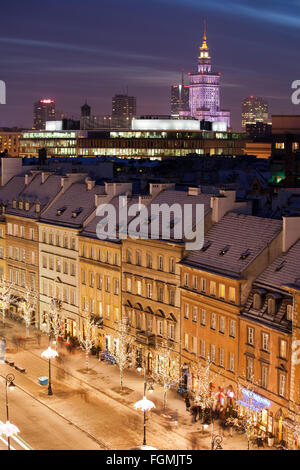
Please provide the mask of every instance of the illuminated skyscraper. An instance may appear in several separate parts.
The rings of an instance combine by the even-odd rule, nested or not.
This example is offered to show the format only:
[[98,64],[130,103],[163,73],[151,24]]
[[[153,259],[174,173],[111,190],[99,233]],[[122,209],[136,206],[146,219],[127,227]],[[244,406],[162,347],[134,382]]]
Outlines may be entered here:
[[254,124],[257,122],[268,122],[268,102],[261,97],[255,97],[252,95],[242,100],[242,129],[245,129],[247,124]]
[[46,123],[46,121],[50,121],[55,120],[56,113],[55,112],[55,101],[47,98],[48,99],[41,99],[35,103],[34,102],[33,129],[38,130],[40,130],[45,129]]
[[[200,48],[200,54],[198,58],[198,72],[189,73],[190,80],[189,93],[189,101],[190,115],[200,120],[224,122],[230,127],[230,111],[220,110],[220,73],[212,71],[210,53],[207,45],[206,28],[204,24],[204,32],[202,44]],[[187,115],[187,113],[183,113],[182,114]]]
[[171,90],[171,114],[173,115],[177,115],[182,111],[189,111],[189,85],[184,85],[183,73],[182,75],[182,79],[181,84],[172,85]]
[[115,95],[112,100],[112,124],[114,127],[129,128],[131,127],[132,118],[136,116],[136,98],[132,96],[124,95]]

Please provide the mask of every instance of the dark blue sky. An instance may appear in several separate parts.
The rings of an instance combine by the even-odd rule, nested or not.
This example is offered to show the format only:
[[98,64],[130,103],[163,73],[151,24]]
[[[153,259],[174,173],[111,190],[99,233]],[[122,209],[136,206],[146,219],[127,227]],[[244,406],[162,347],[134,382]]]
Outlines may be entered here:
[[232,111],[232,123],[237,129],[240,125],[240,102],[243,97],[252,94],[267,97],[272,113],[300,113],[300,106],[291,105],[291,81],[300,78],[300,0],[117,0],[26,0],[2,1],[0,38],[1,78],[7,84],[7,105],[0,105],[0,126],[9,125],[32,126],[32,104],[37,99],[48,96],[56,100],[56,107],[69,115],[78,116],[80,107],[87,98],[94,114],[111,113],[111,98],[113,94],[126,91],[137,96],[137,113],[169,113],[170,85],[180,79],[181,70],[188,72],[196,69],[198,48],[201,42],[203,18],[207,21],[208,44],[212,55],[214,69],[221,72],[221,106]]

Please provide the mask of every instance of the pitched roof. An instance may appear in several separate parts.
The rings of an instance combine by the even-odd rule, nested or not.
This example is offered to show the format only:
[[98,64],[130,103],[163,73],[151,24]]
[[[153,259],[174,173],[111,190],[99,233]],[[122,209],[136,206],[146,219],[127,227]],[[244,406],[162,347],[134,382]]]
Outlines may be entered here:
[[201,269],[222,273],[229,276],[240,277],[243,272],[253,261],[281,231],[282,227],[282,222],[277,220],[263,218],[231,212],[226,215],[208,231],[204,238],[204,244],[202,249],[188,252],[182,263],[197,267]]
[[50,222],[59,225],[67,225],[71,227],[79,227],[83,222],[95,209],[95,195],[99,195],[104,193],[104,186],[97,185],[88,191],[86,183],[73,183],[50,207],[43,212],[40,220],[44,222]]
[[258,285],[282,290],[281,286],[287,284],[300,284],[300,238],[287,252],[275,259],[273,263],[269,265],[265,271],[256,279],[255,285]]

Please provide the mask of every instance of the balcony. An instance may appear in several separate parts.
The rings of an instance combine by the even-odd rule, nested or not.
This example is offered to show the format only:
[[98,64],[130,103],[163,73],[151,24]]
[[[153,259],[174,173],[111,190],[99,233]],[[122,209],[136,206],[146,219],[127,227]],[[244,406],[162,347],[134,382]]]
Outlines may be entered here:
[[155,346],[155,336],[153,333],[146,331],[141,331],[136,334],[136,341],[142,344],[149,346]]

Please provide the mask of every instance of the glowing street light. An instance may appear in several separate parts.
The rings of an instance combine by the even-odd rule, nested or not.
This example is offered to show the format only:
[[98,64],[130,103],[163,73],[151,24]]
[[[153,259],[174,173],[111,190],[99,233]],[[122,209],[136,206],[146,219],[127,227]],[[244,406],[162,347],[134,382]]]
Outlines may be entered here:
[[140,400],[134,404],[135,409],[140,410],[144,413],[144,431],[143,446],[146,446],[146,422],[147,420],[146,415],[147,411],[149,411],[154,408],[155,408],[155,404],[151,401],[146,398],[146,396],[144,396],[142,400]]
[[51,359],[53,359],[58,356],[58,355],[57,351],[56,351],[49,346],[46,350],[41,353],[41,356],[49,361],[49,372],[48,391],[48,395],[53,395],[51,384]]
[[4,434],[7,438],[8,448],[9,451],[10,449],[10,437],[18,433],[20,431],[19,430],[16,426],[9,422],[9,417],[8,396],[8,389],[12,391],[15,387],[14,381],[15,377],[13,374],[9,374],[5,377],[6,395],[6,423],[3,423],[0,427],[0,434]]

